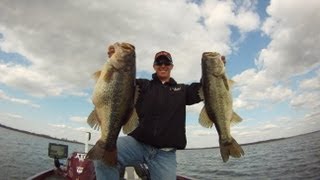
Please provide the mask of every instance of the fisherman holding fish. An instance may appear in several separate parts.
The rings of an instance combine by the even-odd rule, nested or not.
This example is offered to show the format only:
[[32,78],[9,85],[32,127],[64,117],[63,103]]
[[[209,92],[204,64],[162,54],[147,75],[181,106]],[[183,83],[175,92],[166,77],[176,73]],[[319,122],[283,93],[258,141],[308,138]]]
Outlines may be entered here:
[[[177,83],[171,76],[171,71],[174,67],[172,57],[170,53],[165,51],[161,51],[155,54],[153,68],[155,72],[152,76],[152,80],[144,79],[138,79],[132,80],[136,77],[131,70],[135,70],[135,59],[134,46],[127,43],[116,43],[108,48],[109,62],[104,66],[105,70],[97,73],[97,83],[94,90],[93,101],[95,109],[88,118],[88,122],[91,127],[96,127],[97,123],[101,128],[101,138],[91,150],[87,153],[87,158],[94,160],[97,180],[108,179],[108,180],[119,179],[119,170],[127,166],[135,166],[139,164],[146,164],[152,180],[172,180],[176,179],[176,150],[186,148],[186,132],[185,128],[186,122],[186,105],[192,105],[212,96],[207,93],[201,93],[202,89],[202,84],[197,82],[189,85]],[[218,119],[209,111],[208,115],[199,117],[202,119],[209,120],[216,123]],[[233,140],[229,142],[222,142],[227,146],[235,141],[228,132],[222,134],[230,139],[223,138],[224,141]],[[122,125],[128,136],[117,137]],[[240,157],[241,155],[227,154],[230,152],[224,152],[226,156]],[[199,123],[203,125],[212,126],[209,122],[203,123]],[[225,58],[220,58],[221,63],[225,63]],[[217,128],[218,131],[224,130],[225,124],[222,128]],[[133,80],[136,88],[134,91]],[[223,109],[218,113],[223,114]]]
[[[165,51],[159,51],[155,56],[153,66],[155,72],[152,76],[152,80],[142,79],[136,79],[136,84],[139,89],[138,97],[135,103],[135,110],[139,121],[138,125],[128,136],[120,137],[116,140],[116,150],[110,146],[105,146],[106,142],[110,139],[111,135],[107,136],[103,135],[94,147],[88,152],[88,159],[94,159],[97,179],[119,179],[119,169],[128,166],[132,166],[143,163],[147,165],[151,179],[155,180],[172,179],[176,179],[176,149],[184,149],[186,145],[185,123],[186,109],[186,105],[194,104],[201,101],[198,92],[201,86],[200,83],[192,83],[191,85],[179,84],[171,77],[171,71],[174,67],[171,54]],[[104,131],[102,126],[109,126],[108,124],[104,125],[102,114],[108,114],[107,111],[99,113],[102,106],[97,107],[98,101],[95,105],[95,112],[91,113],[88,122],[93,119],[101,123],[101,131]],[[116,58],[125,57],[121,55],[122,45],[117,44],[112,47],[115,48],[115,53],[111,56],[109,61],[116,61]],[[113,72],[106,70],[106,78],[100,78],[102,80],[107,78],[106,83],[110,83],[116,80],[113,76],[120,67],[113,67]],[[117,151],[117,160],[104,157],[106,156],[113,156]],[[98,79],[94,93],[98,92],[98,87],[99,79]],[[100,147],[108,148],[108,153],[104,152]],[[118,91],[122,91],[119,85]],[[95,103],[95,94],[93,100]],[[125,61],[132,61],[128,59]]]

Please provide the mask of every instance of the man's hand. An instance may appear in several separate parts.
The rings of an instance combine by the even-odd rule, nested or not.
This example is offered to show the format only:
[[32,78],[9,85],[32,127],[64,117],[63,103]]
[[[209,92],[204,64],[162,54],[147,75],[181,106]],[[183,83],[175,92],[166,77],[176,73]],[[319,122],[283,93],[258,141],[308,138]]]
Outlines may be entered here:
[[225,56],[221,56],[221,60],[225,63],[223,64],[226,64],[226,60]]
[[110,45],[108,48],[108,53],[107,51],[108,57],[109,58],[115,53],[115,49],[113,45]]

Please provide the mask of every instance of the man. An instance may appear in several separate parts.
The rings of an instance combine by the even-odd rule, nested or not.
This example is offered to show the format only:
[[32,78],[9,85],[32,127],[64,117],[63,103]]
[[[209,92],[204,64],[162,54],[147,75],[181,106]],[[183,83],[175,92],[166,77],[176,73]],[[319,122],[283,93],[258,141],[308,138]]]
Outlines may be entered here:
[[139,124],[137,128],[126,137],[119,137],[117,142],[118,156],[118,167],[107,166],[102,161],[95,161],[96,175],[98,179],[119,179],[119,169],[128,166],[134,166],[138,164],[146,164],[152,180],[172,180],[176,179],[176,149],[184,149],[186,145],[185,122],[186,106],[200,102],[201,100],[198,94],[200,87],[200,83],[192,83],[191,85],[179,84],[171,77],[171,71],[174,67],[171,55],[165,51],[160,51],[155,56],[153,67],[155,72],[152,76],[152,80],[142,79],[137,79],[136,82],[140,90],[138,99],[136,105],[136,109],[139,119]]

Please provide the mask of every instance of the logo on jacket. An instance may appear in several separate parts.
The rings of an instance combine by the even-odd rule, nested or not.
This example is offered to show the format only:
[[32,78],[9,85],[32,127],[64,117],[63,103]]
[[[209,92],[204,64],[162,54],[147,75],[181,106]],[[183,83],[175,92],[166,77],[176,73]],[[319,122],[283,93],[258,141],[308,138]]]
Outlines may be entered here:
[[172,91],[176,91],[174,92],[179,91],[181,90],[181,87],[173,87],[169,89]]

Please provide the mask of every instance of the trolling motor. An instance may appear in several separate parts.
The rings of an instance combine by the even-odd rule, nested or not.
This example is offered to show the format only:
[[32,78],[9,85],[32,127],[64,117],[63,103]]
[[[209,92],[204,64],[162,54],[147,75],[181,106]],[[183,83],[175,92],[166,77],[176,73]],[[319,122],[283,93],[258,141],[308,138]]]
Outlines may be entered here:
[[56,157],[54,159],[54,164],[57,169],[60,169],[60,166],[64,164],[60,163],[59,159]]

